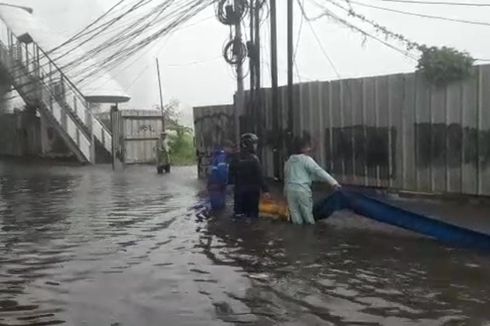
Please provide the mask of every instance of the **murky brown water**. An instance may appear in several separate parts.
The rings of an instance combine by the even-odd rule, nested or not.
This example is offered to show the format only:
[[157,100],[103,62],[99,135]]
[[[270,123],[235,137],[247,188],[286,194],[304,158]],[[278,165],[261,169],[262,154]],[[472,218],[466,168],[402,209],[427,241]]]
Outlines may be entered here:
[[443,247],[432,241],[410,236],[368,223],[356,217],[338,216],[327,223],[308,228],[262,221],[254,224],[238,223],[225,218],[199,219],[190,208],[198,201],[199,185],[193,168],[176,169],[170,176],[157,176],[152,167],[131,167],[123,174],[113,174],[108,167],[49,167],[0,162],[0,325],[214,325],[229,324],[286,325],[490,325],[490,256],[468,251]]

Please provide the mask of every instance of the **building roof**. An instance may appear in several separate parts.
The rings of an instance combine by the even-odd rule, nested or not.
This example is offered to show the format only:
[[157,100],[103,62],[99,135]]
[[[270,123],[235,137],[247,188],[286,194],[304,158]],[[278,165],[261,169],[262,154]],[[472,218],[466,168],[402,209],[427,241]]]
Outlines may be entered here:
[[[97,62],[90,58],[85,57],[83,61],[72,64],[74,60],[88,55],[82,46],[78,46],[74,49],[69,45],[66,50],[64,48],[60,49],[59,53],[54,53],[52,58],[58,67],[63,67],[69,65],[69,69],[63,70],[63,72],[75,85],[89,102],[100,103],[119,103],[129,101],[130,97],[122,88],[116,80],[107,72],[100,69],[96,73],[89,76],[84,80],[78,82],[76,77],[81,75],[85,71],[97,65]],[[0,3],[0,17],[9,27],[18,38],[27,34],[47,53],[64,42],[69,38],[59,35],[59,32],[51,30],[41,20],[24,8],[6,5]],[[66,52],[70,49],[70,53]]]

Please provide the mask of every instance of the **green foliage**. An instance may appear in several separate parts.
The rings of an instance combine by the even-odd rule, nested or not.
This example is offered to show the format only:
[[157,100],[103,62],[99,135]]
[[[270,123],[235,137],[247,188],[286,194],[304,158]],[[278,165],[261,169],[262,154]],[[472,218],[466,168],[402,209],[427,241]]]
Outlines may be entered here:
[[180,127],[181,131],[177,130],[177,135],[173,136],[170,136],[171,157],[172,165],[179,166],[192,165],[196,163],[196,153],[193,136],[187,129]]
[[[196,151],[194,143],[193,130],[190,128],[183,126],[180,122],[180,115],[179,110],[180,103],[178,100],[172,99],[164,108],[165,121],[167,130],[172,130],[176,131],[176,135],[169,134],[172,166],[186,166],[196,164]],[[155,105],[156,109],[160,110],[160,106]]]
[[420,50],[422,54],[419,60],[417,68],[421,70],[428,81],[437,86],[444,86],[457,81],[463,80],[471,76],[471,69],[475,60],[467,53],[459,51],[453,48],[445,47],[431,47],[421,46]]

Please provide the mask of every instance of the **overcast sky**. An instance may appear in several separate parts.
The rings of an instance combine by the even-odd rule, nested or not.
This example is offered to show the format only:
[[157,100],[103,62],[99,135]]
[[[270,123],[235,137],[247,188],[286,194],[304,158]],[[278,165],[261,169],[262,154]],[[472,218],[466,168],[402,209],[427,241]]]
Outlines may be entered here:
[[[210,8],[196,17],[184,28],[173,35],[160,40],[147,49],[145,55],[129,60],[130,66],[126,65],[111,73],[132,97],[130,107],[148,108],[158,103],[158,87],[156,81],[155,56],[159,57],[162,67],[165,101],[175,98],[190,106],[231,103],[236,84],[230,68],[220,56],[223,45],[229,34],[228,29],[214,18],[214,10]],[[322,18],[312,23],[312,27],[318,35],[328,55],[333,62],[341,78],[354,77],[411,71],[415,68],[416,62],[387,47],[369,39],[365,43],[363,36],[326,18]],[[354,10],[417,42],[433,45],[447,45],[468,51],[476,58],[490,58],[490,26],[480,26],[401,15],[363,7],[353,3]],[[28,5],[34,8],[34,14],[46,21],[53,30],[70,36],[89,23],[117,2],[116,0],[10,0],[11,3]],[[337,75],[323,54],[307,22],[303,23],[300,34],[301,14],[296,5],[295,26],[295,37],[301,35],[296,58],[297,64],[296,81],[336,79]],[[403,4],[388,2],[380,0],[357,0],[357,2],[421,13],[490,23],[490,7],[473,7]],[[286,0],[278,0],[280,83],[286,83]],[[263,38],[265,49],[263,60],[269,63],[269,25],[264,23]],[[309,0],[304,0],[309,16],[313,17],[322,12]],[[472,3],[490,3],[489,0],[465,0]],[[264,70],[266,84],[270,84],[269,72]],[[328,3],[324,0],[315,0],[321,3]]]

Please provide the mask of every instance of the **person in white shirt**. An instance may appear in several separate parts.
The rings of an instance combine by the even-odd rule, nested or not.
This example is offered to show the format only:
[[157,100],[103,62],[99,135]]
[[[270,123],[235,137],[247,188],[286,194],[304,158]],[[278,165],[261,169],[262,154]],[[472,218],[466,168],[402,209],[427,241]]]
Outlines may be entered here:
[[310,155],[312,149],[309,141],[305,139],[297,139],[295,146],[295,154],[291,155],[285,165],[285,183],[284,188],[290,212],[292,222],[295,224],[315,224],[313,213],[313,202],[311,186],[313,181],[318,181],[325,182],[337,190],[341,187],[334,178],[318,165]]

